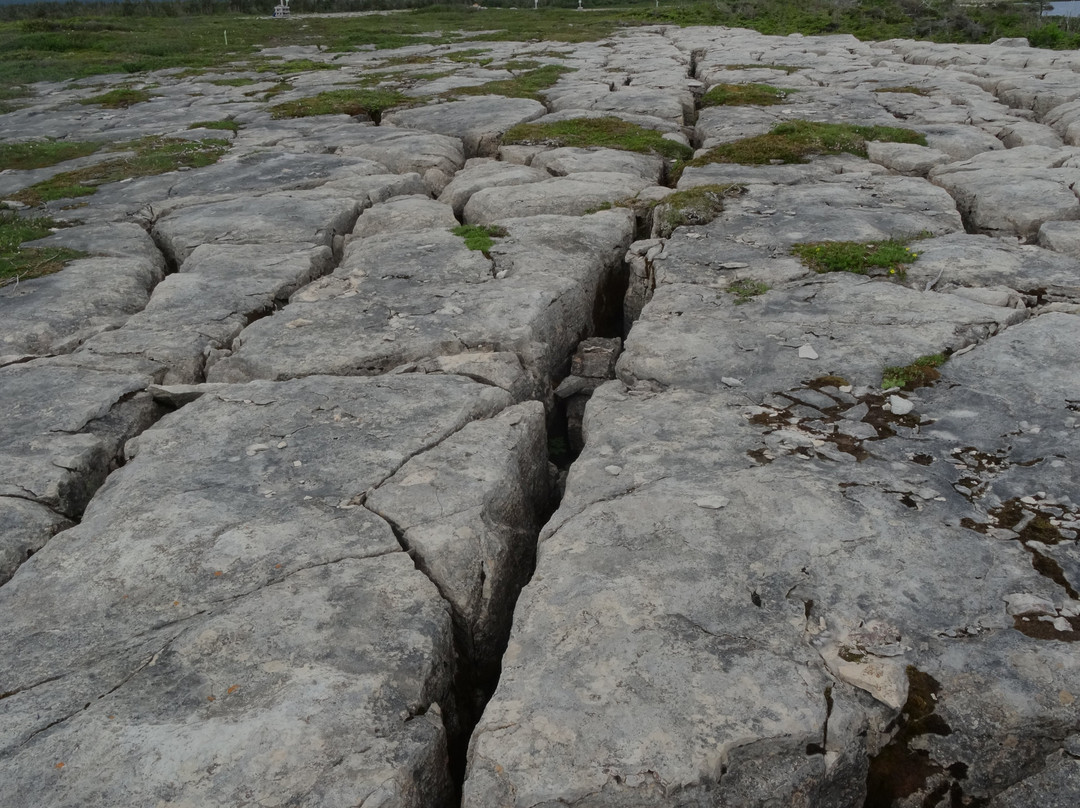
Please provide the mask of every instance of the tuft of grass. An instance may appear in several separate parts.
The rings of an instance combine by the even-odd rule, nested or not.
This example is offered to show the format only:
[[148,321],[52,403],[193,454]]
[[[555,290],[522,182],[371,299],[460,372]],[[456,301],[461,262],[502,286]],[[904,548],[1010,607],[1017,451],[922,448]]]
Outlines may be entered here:
[[789,75],[803,68],[794,66],[784,65],[769,63],[746,63],[740,64],[725,65],[723,69],[730,70],[739,70],[766,69],[782,71]]
[[98,186],[126,179],[160,174],[183,168],[197,168],[215,163],[228,149],[230,144],[225,140],[211,139],[192,141],[159,137],[148,137],[141,140],[115,146],[113,150],[131,150],[133,154],[106,161],[74,171],[60,173],[49,179],[19,191],[11,198],[25,204],[35,206],[48,201],[86,196],[95,193]]
[[912,130],[894,127],[823,123],[795,120],[777,125],[767,134],[743,139],[715,147],[703,155],[688,162],[688,166],[701,166],[713,163],[733,163],[751,165],[806,163],[810,156],[849,153],[865,158],[867,141],[883,141],[926,145],[925,136]]
[[717,84],[711,87],[704,95],[701,100],[701,107],[722,106],[766,106],[780,104],[784,102],[789,95],[797,90],[784,89],[765,84],[755,84]]
[[229,86],[233,87],[248,86],[258,83],[255,79],[244,77],[237,77],[235,78],[216,79],[208,81],[210,84],[218,86]]
[[127,108],[136,104],[148,101],[153,97],[148,91],[126,87],[120,87],[95,96],[80,100],[79,103],[83,105],[99,105],[105,108],[114,109]]
[[670,159],[683,159],[693,154],[692,149],[675,141],[664,139],[659,132],[644,128],[615,117],[583,118],[540,124],[520,124],[511,128],[503,137],[503,144],[522,144],[579,147],[605,147],[641,153],[654,153]]
[[912,263],[918,258],[917,254],[900,241],[892,239],[885,241],[869,242],[835,241],[794,244],[791,252],[796,255],[809,267],[819,273],[842,272],[864,275],[882,275],[902,278],[905,274],[904,265]]
[[511,79],[491,81],[477,86],[458,88],[443,94],[448,96],[471,95],[499,95],[507,97],[526,98],[542,101],[541,92],[553,86],[564,73],[571,72],[571,68],[555,65],[549,65],[537,69],[523,72],[516,75]]
[[409,102],[408,98],[397,90],[372,88],[355,88],[326,91],[313,96],[282,103],[271,107],[271,115],[275,118],[295,118],[321,115],[344,114],[352,116],[366,115],[377,123],[386,109]]
[[729,198],[743,194],[746,190],[743,186],[728,184],[707,184],[672,193],[659,202],[656,207],[657,223],[660,237],[667,238],[677,227],[687,225],[703,225],[711,221],[724,210],[724,198]]
[[461,63],[475,63],[483,65],[492,63],[493,59],[489,58],[475,58],[490,53],[491,48],[475,48],[473,49],[467,49],[448,54],[443,57],[451,61]]
[[295,59],[283,61],[263,63],[255,66],[254,71],[261,73],[292,74],[304,72],[326,70],[339,70],[341,66],[323,62],[319,62],[308,59]]
[[882,376],[882,390],[897,387],[910,391],[922,386],[926,386],[939,379],[941,375],[938,369],[947,361],[948,357],[944,352],[920,357],[910,364],[905,366],[888,366],[884,368]]
[[735,305],[741,305],[751,301],[754,297],[762,295],[771,289],[765,282],[746,279],[741,279],[734,281],[728,285],[726,291],[735,296]]
[[879,93],[895,93],[912,94],[922,96],[927,96],[931,95],[928,91],[914,86],[902,86],[898,87],[887,87],[877,88],[872,92]]
[[462,225],[452,229],[453,234],[463,238],[468,249],[480,251],[486,256],[494,244],[494,239],[508,236],[508,231],[504,228],[499,226],[483,225]]
[[234,133],[238,132],[240,125],[235,121],[227,119],[222,120],[202,121],[193,123],[188,126],[189,130],[204,128],[205,129],[229,131]]
[[61,141],[48,140],[16,143],[0,143],[0,170],[10,169],[27,170],[50,166],[73,159],[91,154],[99,150],[103,144],[99,142]]
[[16,216],[13,212],[0,209],[0,286],[53,273],[61,269],[68,261],[87,255],[82,252],[65,248],[21,248],[22,243],[49,236],[59,224],[50,219],[42,217],[29,219]]

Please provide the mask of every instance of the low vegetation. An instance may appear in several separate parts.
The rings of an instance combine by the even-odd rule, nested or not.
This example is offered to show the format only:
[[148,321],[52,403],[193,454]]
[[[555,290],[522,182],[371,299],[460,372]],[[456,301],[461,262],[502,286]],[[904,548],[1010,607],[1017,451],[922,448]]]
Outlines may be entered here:
[[203,129],[230,131],[236,134],[240,127],[237,122],[229,119],[221,119],[223,120],[202,121],[193,123],[188,126],[188,130]]
[[521,72],[510,79],[492,81],[477,86],[457,88],[445,94],[449,96],[474,95],[499,95],[508,97],[527,98],[535,100],[542,100],[542,92],[555,84],[561,75],[572,69],[557,65],[549,65],[535,69]]
[[842,272],[864,275],[877,275],[903,277],[905,264],[913,263],[919,256],[902,242],[897,240],[871,242],[833,241],[794,244],[791,252],[796,255],[809,267],[819,273]]
[[744,194],[746,189],[740,185],[720,184],[707,184],[672,193],[656,205],[655,212],[657,229],[660,237],[667,239],[678,226],[706,224],[716,218],[724,209],[724,199]]
[[781,71],[789,75],[801,69],[801,67],[768,63],[743,63],[739,64],[724,65],[724,69],[733,71],[738,70],[744,70],[765,69]]
[[322,115],[343,114],[353,116],[365,115],[377,123],[381,120],[382,113],[387,109],[407,103],[409,99],[397,90],[378,88],[351,88],[323,92],[316,95],[282,103],[271,107],[271,115],[275,118],[295,118]]
[[794,90],[778,88],[767,84],[731,84],[721,83],[713,86],[704,94],[701,100],[701,107],[722,106],[767,106],[783,103]]
[[749,302],[755,297],[762,295],[771,288],[764,282],[747,279],[738,279],[729,284],[726,291],[735,296],[735,305],[740,305]]
[[80,100],[79,103],[85,105],[98,105],[105,108],[116,109],[127,108],[135,104],[148,101],[154,96],[146,90],[127,87],[120,87],[101,94]]
[[766,134],[743,139],[715,147],[700,157],[688,162],[687,166],[701,166],[713,163],[732,163],[752,165],[806,163],[811,156],[847,153],[865,157],[867,141],[882,141],[926,145],[925,135],[911,130],[895,127],[824,123],[795,120],[780,124]]
[[503,137],[503,144],[520,144],[577,147],[604,147],[640,153],[655,153],[670,159],[687,158],[693,150],[681,143],[663,138],[660,132],[644,128],[615,117],[597,118],[584,118],[541,124],[521,124],[511,128]]
[[99,150],[103,144],[99,142],[65,141],[46,140],[12,143],[0,143],[0,170],[12,169],[21,170],[37,169],[50,166],[73,159],[89,155]]
[[254,66],[254,70],[259,73],[270,72],[282,75],[295,74],[303,72],[326,70],[340,70],[340,65],[306,59],[294,59],[296,60],[270,61]]
[[494,239],[508,236],[508,231],[501,226],[485,225],[463,225],[452,229],[453,234],[462,237],[468,249],[482,252],[486,256],[494,244]]
[[920,357],[910,364],[905,366],[888,366],[884,368],[882,376],[882,389],[900,388],[910,391],[922,386],[926,386],[939,379],[941,375],[938,369],[947,361],[948,357],[943,352]]
[[33,206],[53,200],[75,198],[93,194],[100,185],[127,179],[160,174],[183,168],[197,168],[215,163],[230,147],[227,141],[215,139],[192,141],[159,137],[150,137],[116,146],[112,150],[124,150],[124,155],[83,168],[58,174],[47,180],[24,189],[12,195],[13,200]]
[[908,85],[909,86],[887,87],[876,88],[873,92],[880,93],[893,93],[910,94],[922,96],[929,96],[930,93],[924,89]]
[[36,240],[49,235],[59,226],[49,218],[20,218],[14,212],[0,208],[0,286],[53,273],[62,268],[69,261],[86,255],[82,252],[64,248],[40,248],[20,247],[24,242]]

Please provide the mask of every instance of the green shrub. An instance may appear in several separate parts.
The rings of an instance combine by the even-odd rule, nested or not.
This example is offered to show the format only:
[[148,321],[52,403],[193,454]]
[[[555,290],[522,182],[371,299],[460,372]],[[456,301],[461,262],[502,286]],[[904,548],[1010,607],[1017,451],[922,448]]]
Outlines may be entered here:
[[926,386],[940,378],[941,374],[937,369],[943,365],[948,359],[947,354],[939,353],[920,357],[910,364],[905,366],[888,366],[884,368],[882,376],[882,389],[888,389],[898,387],[909,391],[922,386]]
[[508,231],[501,226],[483,225],[462,225],[452,229],[454,234],[463,238],[468,249],[479,251],[487,255],[489,250],[494,246],[494,239],[508,236]]

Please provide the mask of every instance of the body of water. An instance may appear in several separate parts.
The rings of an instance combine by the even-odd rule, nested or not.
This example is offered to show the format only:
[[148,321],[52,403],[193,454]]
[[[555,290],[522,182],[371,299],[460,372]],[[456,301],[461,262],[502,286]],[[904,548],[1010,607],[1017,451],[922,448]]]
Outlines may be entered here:
[[1044,16],[1053,16],[1080,17],[1080,0],[1066,0],[1063,2],[1053,2],[1044,12]]

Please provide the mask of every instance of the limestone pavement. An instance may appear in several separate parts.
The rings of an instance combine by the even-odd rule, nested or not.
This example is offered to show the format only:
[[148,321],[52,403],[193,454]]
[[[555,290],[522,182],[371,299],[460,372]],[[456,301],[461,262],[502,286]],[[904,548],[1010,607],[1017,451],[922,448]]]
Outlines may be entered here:
[[[1080,122],[1079,57],[1005,41],[984,47],[760,34],[730,29],[643,27],[591,44],[466,42],[333,55],[302,47],[273,55],[321,60],[336,69],[298,73],[272,102],[215,74],[154,73],[158,98],[117,112],[77,105],[94,90],[73,82],[37,87],[33,102],[0,118],[5,140],[223,136],[190,123],[233,120],[230,151],[214,166],[103,185],[91,198],[47,203],[50,215],[74,223],[44,241],[88,252],[56,274],[0,287],[0,746],[4,805],[30,806],[765,806],[1066,806],[1080,802],[1080,432]],[[863,156],[816,156],[806,163],[677,167],[658,155],[603,148],[501,143],[510,126],[611,116],[701,150],[761,134],[788,120],[900,126],[925,134],[927,146],[872,142]],[[269,106],[374,74],[417,101],[380,117],[273,118]],[[903,241],[919,257],[898,275],[816,274],[791,251],[799,243]],[[514,77],[511,58],[568,68],[540,100],[452,92]],[[727,189],[715,219],[664,228],[653,222],[670,194],[718,184]],[[789,90],[780,105],[697,107],[712,85],[765,83]],[[887,370],[940,354],[933,384],[889,388]],[[0,173],[2,196],[28,187],[56,169]],[[454,227],[492,224],[492,245],[472,250]],[[486,49],[484,65],[447,58],[468,49]]]

